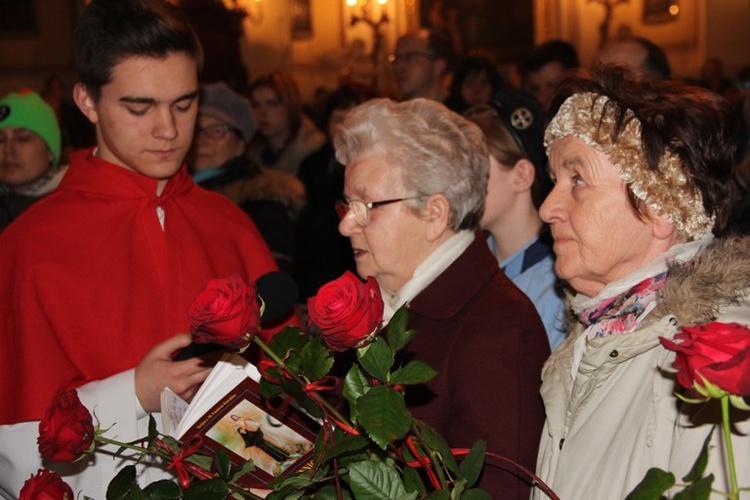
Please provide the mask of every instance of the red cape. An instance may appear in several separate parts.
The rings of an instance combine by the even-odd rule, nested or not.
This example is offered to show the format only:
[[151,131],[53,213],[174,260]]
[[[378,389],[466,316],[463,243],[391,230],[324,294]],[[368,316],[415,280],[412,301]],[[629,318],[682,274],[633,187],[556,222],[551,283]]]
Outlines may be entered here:
[[[242,211],[220,195],[203,190],[194,184],[184,165],[167,184],[161,196],[156,196],[156,181],[99,159],[89,150],[73,155],[70,168],[58,189],[25,212],[0,235],[0,345],[4,346],[0,370],[0,425],[40,419],[60,388],[73,388],[135,367],[151,347],[174,334],[188,331],[187,307],[211,279],[237,273],[249,282],[278,267],[254,224]],[[164,230],[157,217],[157,205],[165,211]]]

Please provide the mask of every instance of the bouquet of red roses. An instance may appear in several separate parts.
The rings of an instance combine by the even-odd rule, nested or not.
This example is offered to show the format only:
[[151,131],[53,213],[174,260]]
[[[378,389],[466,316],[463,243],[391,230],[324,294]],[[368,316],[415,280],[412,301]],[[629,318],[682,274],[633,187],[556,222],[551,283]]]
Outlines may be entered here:
[[[385,329],[381,327],[384,306],[377,283],[371,277],[364,283],[350,272],[322,287],[317,295],[308,301],[310,320],[321,333],[313,337],[291,325],[264,343],[257,335],[264,306],[253,283],[248,286],[237,276],[211,281],[190,307],[189,318],[194,342],[219,344],[241,352],[254,342],[265,353],[258,366],[263,377],[260,384],[262,397],[292,400],[323,423],[315,445],[312,467],[274,480],[267,498],[378,498],[483,499],[491,497],[474,486],[485,463],[485,443],[479,439],[471,449],[452,450],[438,432],[412,416],[405,404],[404,393],[410,385],[427,383],[437,372],[417,359],[398,365],[396,355],[416,333],[407,328],[408,314],[404,307],[397,311]],[[109,485],[107,498],[258,498],[254,492],[240,485],[240,477],[255,467],[251,459],[238,467],[233,467],[225,451],[220,450],[212,457],[202,451],[201,437],[184,443],[157,432],[154,422],[148,436],[134,443],[119,443],[109,440],[77,398],[74,390],[62,394],[40,425],[39,451],[51,461],[72,461],[96,450],[97,443],[111,443],[144,455],[161,457],[166,467],[177,475],[178,481],[161,480],[142,489],[137,483],[135,465],[125,466]],[[58,475],[43,471],[26,482],[29,493],[21,498],[36,498],[39,491],[55,492],[51,498],[72,498],[72,493]],[[353,349],[357,356],[342,380],[334,375],[335,353]],[[326,393],[344,397],[347,410],[334,406]],[[554,492],[539,484],[555,500]],[[526,471],[530,477],[540,483],[532,473]]]

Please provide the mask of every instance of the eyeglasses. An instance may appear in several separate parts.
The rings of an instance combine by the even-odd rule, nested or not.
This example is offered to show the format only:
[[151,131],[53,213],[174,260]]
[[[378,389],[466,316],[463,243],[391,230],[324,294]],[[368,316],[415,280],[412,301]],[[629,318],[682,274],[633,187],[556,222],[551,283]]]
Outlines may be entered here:
[[357,224],[363,227],[368,226],[371,220],[371,210],[378,207],[407,200],[422,198],[421,196],[408,197],[372,202],[366,202],[358,200],[351,200],[347,201],[343,200],[337,201],[335,206],[337,214],[342,219],[351,211]]
[[242,139],[242,134],[240,130],[225,124],[216,124],[206,127],[202,127],[198,125],[195,126],[195,135],[201,134],[212,140],[219,140],[224,138],[230,131]]
[[389,54],[388,59],[390,63],[395,65],[396,63],[401,62],[408,64],[414,61],[419,58],[427,59],[433,61],[437,60],[439,58],[437,56],[431,53],[422,51],[410,51],[406,52]]

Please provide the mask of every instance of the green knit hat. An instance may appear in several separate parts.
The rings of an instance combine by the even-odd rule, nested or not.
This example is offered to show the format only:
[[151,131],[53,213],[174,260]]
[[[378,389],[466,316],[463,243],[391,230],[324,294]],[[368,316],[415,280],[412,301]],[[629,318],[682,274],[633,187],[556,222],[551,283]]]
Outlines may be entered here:
[[59,162],[61,150],[61,134],[55,113],[51,107],[36,93],[28,89],[24,89],[17,92],[12,92],[0,99],[0,128],[15,127],[27,129],[37,134],[48,146],[54,157],[52,167],[56,166]]

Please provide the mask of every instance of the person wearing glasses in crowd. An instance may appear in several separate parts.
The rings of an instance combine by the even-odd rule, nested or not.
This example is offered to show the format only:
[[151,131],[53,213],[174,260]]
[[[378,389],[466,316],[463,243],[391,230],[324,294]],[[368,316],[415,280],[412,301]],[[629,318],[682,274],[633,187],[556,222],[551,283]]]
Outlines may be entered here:
[[[538,393],[540,368],[550,352],[543,325],[530,300],[503,274],[483,238],[477,234],[484,204],[490,158],[480,128],[431,99],[415,99],[398,103],[385,99],[374,99],[350,111],[334,139],[337,159],[345,166],[344,200],[339,204],[340,232],[350,239],[358,274],[363,278],[372,276],[379,282],[385,304],[385,323],[402,304],[409,303],[409,327],[417,332],[403,353],[405,359],[422,360],[438,372],[436,377],[422,386],[410,388],[405,397],[413,414],[442,433],[452,448],[470,448],[476,439],[486,440],[488,451],[507,457],[528,468],[533,466],[544,414]],[[478,485],[497,498],[529,498],[529,484],[515,475],[516,469],[508,470],[487,464]]]
[[543,144],[545,112],[541,104],[528,92],[518,89],[510,89],[498,93],[488,104],[473,107],[463,115],[482,129],[488,144],[490,159],[490,168],[487,197],[480,225],[488,234],[488,242],[505,274],[531,299],[543,321],[552,351],[564,340],[566,331],[563,295],[561,285],[554,272],[554,256],[551,237],[548,228],[539,217],[538,208],[552,187],[546,170],[547,159]]
[[421,97],[443,102],[447,99],[448,95],[445,81],[450,69],[453,53],[450,41],[436,32],[426,29],[421,29],[403,34],[397,41],[395,51],[389,58],[392,65],[397,86],[402,100],[406,100]]
[[246,212],[253,220],[272,252],[280,269],[288,273],[293,271],[295,242],[293,218],[305,203],[305,187],[297,177],[287,172],[260,166],[246,155],[247,144],[257,129],[249,100],[232,90],[224,81],[202,85],[200,103],[192,147],[187,159],[195,182],[204,188],[222,193]]

